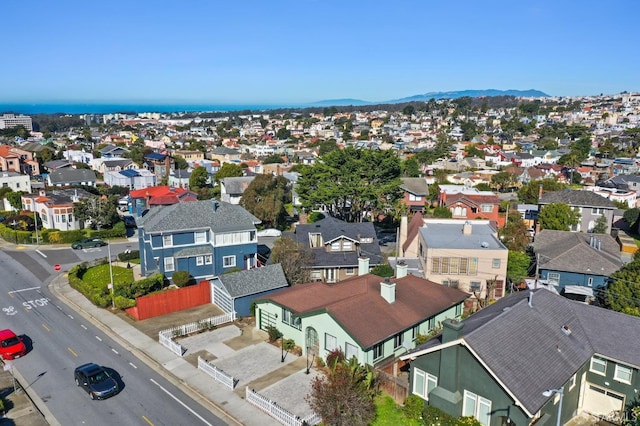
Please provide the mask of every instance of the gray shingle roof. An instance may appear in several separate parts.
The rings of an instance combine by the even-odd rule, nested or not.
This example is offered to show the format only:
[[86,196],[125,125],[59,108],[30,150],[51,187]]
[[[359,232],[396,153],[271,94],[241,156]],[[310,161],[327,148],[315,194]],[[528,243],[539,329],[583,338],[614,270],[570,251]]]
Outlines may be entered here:
[[[578,233],[566,231],[542,230],[536,237],[532,245],[536,253],[540,253],[540,268],[552,270],[594,275],[607,276],[620,269],[622,265],[619,245],[612,236],[604,234],[592,234]],[[597,240],[592,247],[591,238]]]
[[[193,202],[154,207],[145,215],[137,220],[138,228],[143,228],[145,233],[173,232],[182,230],[211,229],[215,232],[255,229],[255,224],[260,224],[260,220],[238,205],[234,205],[216,200],[201,200]],[[214,209],[214,203],[218,205]]]
[[[640,367],[640,339],[629,338],[636,335],[640,325],[640,318],[573,301],[543,289],[516,293],[504,298],[464,320],[462,331],[465,342],[531,414],[537,412],[549,399],[542,394],[547,389],[554,389],[562,386],[596,353],[631,366]],[[412,357],[427,349],[437,347],[441,341],[434,339],[412,351]],[[567,325],[571,334],[567,335],[561,329]],[[528,301],[528,294],[533,294],[530,307]]]
[[234,298],[261,293],[262,292],[287,287],[288,284],[281,265],[279,264],[273,264],[262,267],[250,269],[222,275],[218,278],[231,297]]
[[615,208],[615,204],[610,200],[596,193],[588,191],[566,189],[558,191],[544,193],[540,199],[538,204],[564,203],[571,206],[590,207],[601,207],[613,209]]
[[96,182],[96,175],[94,171],[87,169],[78,169],[65,167],[51,172],[49,175],[49,178],[52,184],[78,183],[83,182]]
[[224,187],[227,194],[243,194],[246,189],[249,185],[255,178],[255,176],[246,176],[244,177],[228,177],[222,179],[222,183]]
[[[429,248],[444,249],[479,249],[483,248],[493,250],[507,250],[496,236],[496,232],[491,225],[477,221],[452,220],[447,223],[439,223],[429,222],[418,230]],[[471,234],[466,235],[462,233],[464,222],[470,222],[472,229]]]
[[402,183],[400,186],[401,189],[415,195],[423,196],[428,195],[429,191],[429,187],[426,182],[425,178],[402,178]]

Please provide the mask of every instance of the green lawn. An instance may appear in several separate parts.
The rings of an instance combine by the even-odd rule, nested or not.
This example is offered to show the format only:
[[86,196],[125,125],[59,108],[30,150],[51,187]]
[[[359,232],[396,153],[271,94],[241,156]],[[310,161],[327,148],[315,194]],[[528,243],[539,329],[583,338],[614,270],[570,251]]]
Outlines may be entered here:
[[[88,269],[82,278],[83,281],[92,283],[96,286],[106,285],[111,282],[109,264],[102,265],[99,265]],[[134,282],[133,269],[127,269],[126,267],[112,266],[113,274],[113,279],[115,284],[128,284]]]
[[418,420],[406,418],[400,406],[397,405],[391,396],[383,394],[375,398],[377,417],[371,426],[420,426],[424,424]]

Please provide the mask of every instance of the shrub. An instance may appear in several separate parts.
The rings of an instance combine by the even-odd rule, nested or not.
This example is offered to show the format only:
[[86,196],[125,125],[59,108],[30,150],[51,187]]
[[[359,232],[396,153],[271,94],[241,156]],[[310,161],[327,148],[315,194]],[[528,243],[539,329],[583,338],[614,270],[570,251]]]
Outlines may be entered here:
[[274,342],[283,336],[283,334],[275,327],[270,325],[266,327],[266,330],[268,334],[269,338],[269,342],[273,343]]
[[419,419],[422,415],[423,410],[425,405],[423,399],[416,395],[410,395],[405,399],[403,409],[402,409],[406,417],[413,419]]
[[344,363],[345,359],[346,359],[344,354],[340,348],[330,351],[328,355],[327,353],[326,360],[326,364],[329,368],[333,368],[338,363]]
[[451,416],[440,409],[433,406],[424,406],[422,413],[423,420],[425,425],[455,426],[456,426],[458,420]]
[[311,224],[325,218],[325,216],[323,213],[317,212],[313,212],[309,214],[307,219],[307,223]]
[[175,271],[172,276],[172,280],[174,284],[178,287],[184,287],[188,285],[192,282],[192,278],[188,271]]
[[126,309],[132,307],[136,305],[136,301],[133,299],[126,298],[119,295],[116,295],[114,299],[115,299],[115,305],[117,309]]
[[119,261],[127,261],[140,258],[140,254],[139,250],[133,250],[128,253],[124,252],[118,254],[118,257]]
[[295,341],[292,339],[285,339],[283,343],[283,349],[287,351],[291,351],[295,346]]
[[316,366],[319,368],[322,368],[326,366],[325,362],[324,361],[321,356],[317,356],[315,359]]

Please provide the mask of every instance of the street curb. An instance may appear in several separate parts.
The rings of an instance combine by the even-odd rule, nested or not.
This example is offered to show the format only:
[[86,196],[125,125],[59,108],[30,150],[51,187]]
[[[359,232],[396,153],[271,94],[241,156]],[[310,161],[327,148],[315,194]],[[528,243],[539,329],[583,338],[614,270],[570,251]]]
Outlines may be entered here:
[[[93,314],[71,300],[60,290],[63,284],[58,282],[61,276],[56,276],[51,281],[48,286],[53,293],[70,308],[81,315],[137,357],[154,370],[158,372],[166,379],[176,386],[181,388],[195,400],[205,402],[212,407],[222,415],[238,425],[243,425],[243,423],[214,402],[205,395],[185,381],[164,368],[164,366],[144,351],[132,345],[127,341],[123,339],[109,327],[96,318]],[[71,291],[77,291],[70,287]],[[217,415],[214,411],[212,414]],[[44,403],[40,400],[43,405]]]
[[12,368],[12,372],[21,389],[29,399],[37,410],[42,414],[47,423],[51,426],[62,426],[53,415],[48,408],[44,402],[36,393],[30,392],[27,388],[31,389],[28,385],[26,389],[23,384],[27,382],[24,378],[16,368]]

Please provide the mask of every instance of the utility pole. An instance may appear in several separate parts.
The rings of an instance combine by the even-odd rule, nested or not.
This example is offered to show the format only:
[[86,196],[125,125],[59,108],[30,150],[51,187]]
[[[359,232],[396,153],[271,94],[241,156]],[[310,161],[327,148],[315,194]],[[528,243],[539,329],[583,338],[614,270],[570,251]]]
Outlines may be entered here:
[[536,289],[538,288],[539,270],[539,253],[536,253],[536,263],[535,276],[535,280],[534,289]]

